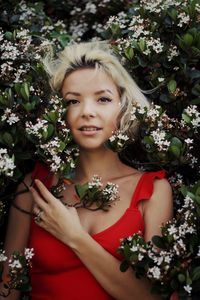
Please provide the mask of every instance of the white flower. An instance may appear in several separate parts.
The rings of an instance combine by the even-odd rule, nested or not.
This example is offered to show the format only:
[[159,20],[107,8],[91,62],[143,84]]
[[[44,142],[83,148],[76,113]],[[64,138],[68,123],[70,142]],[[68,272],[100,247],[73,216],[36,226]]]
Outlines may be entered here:
[[118,199],[119,195],[118,185],[110,182],[107,182],[106,188],[105,186],[102,191],[103,195],[108,196],[109,196],[110,200],[113,201],[117,199]]
[[88,182],[88,186],[90,190],[91,189],[95,187],[95,188],[99,188],[103,186],[103,184],[101,182],[101,177],[97,175],[93,175],[93,176],[90,182]]
[[166,132],[162,130],[160,130],[159,128],[151,132],[151,133],[152,138],[153,136],[154,142],[158,147],[158,151],[167,151],[170,145],[170,142],[166,140]]
[[200,246],[198,246],[198,251],[197,256],[200,257]]
[[198,13],[200,13],[200,4],[196,3],[195,6],[195,8]]
[[140,252],[138,256],[138,261],[142,261],[143,257],[144,259],[144,254],[143,256]]
[[51,160],[48,161],[51,162],[50,167],[52,172],[57,172],[61,165],[62,161],[60,157],[58,155],[54,154],[53,156],[52,154]]
[[12,260],[14,261],[10,260],[9,261],[9,267],[13,269],[16,269],[14,268],[18,269],[22,268],[22,266],[19,260],[17,259]]
[[0,250],[0,262],[4,262],[8,259],[7,258],[5,255],[5,251]]
[[164,257],[162,256],[158,257],[156,257],[155,256],[154,261],[157,265],[161,265],[164,259]]
[[9,177],[12,177],[14,172],[14,170],[16,167],[14,163],[14,156],[10,158],[7,152],[7,149],[0,148],[0,174],[3,174]]
[[95,14],[97,11],[96,5],[94,3],[88,2],[85,7],[85,11],[90,13]]
[[40,139],[42,138],[42,131],[43,131],[47,130],[48,122],[45,120],[39,118],[36,120],[37,122],[38,123],[34,124],[30,121],[31,122],[26,122],[25,127],[26,125],[26,132],[30,135],[32,135]]
[[6,108],[4,113],[1,118],[2,121],[6,121],[9,125],[11,125],[19,121],[20,120],[18,116],[14,113],[10,110],[12,109]]
[[138,251],[138,247],[133,245],[130,249],[132,252],[137,252]]
[[188,144],[192,144],[193,143],[193,139],[187,138],[189,139],[185,139],[185,143]]
[[25,249],[24,253],[27,260],[28,260],[32,259],[33,255],[34,257],[33,248],[25,248]]
[[159,117],[160,113],[161,106],[155,105],[153,107],[147,110],[147,117],[151,118],[153,121],[157,118]]
[[186,286],[184,286],[185,291],[189,294],[191,294],[192,288],[188,283]]
[[169,255],[165,255],[164,257],[164,261],[169,264],[171,261],[171,257]]
[[169,50],[167,57],[169,62],[170,61],[173,59],[173,58],[178,56],[179,54],[179,53],[178,49],[176,45],[170,45],[169,49],[168,52]]
[[169,234],[172,235],[176,233],[177,233],[177,229],[173,223],[168,229],[167,229]]
[[151,279],[152,276],[154,279],[160,279],[160,277],[161,273],[159,268],[155,266],[151,268],[150,267],[148,271],[148,275]]
[[188,14],[187,16],[185,12],[181,12],[180,14],[179,12],[178,19],[180,19],[179,23],[178,24],[179,27],[182,27],[184,25],[182,24],[187,24],[190,20],[190,18]]

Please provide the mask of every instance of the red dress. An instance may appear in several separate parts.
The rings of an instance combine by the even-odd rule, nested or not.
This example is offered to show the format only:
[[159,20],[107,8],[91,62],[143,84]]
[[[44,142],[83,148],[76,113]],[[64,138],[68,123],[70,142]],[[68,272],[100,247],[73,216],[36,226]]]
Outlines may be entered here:
[[[32,260],[32,266],[30,273],[32,287],[31,298],[33,300],[78,300],[82,299],[93,300],[109,300],[114,299],[101,286],[90,272],[76,255],[70,248],[40,227],[32,219],[31,227],[29,247],[34,248],[35,255]],[[147,200],[151,197],[153,190],[153,182],[155,178],[165,178],[165,171],[159,171],[157,172],[148,172],[144,173],[139,180],[132,197],[131,203],[120,219],[108,228],[96,234],[92,234],[92,238],[98,243],[107,251],[120,260],[122,259],[121,254],[117,253],[121,238],[130,236],[140,231],[144,234],[144,222],[137,205],[142,198]],[[41,180],[47,175],[47,171],[42,165],[34,171],[33,177]],[[49,176],[44,184],[50,189],[52,176]]]

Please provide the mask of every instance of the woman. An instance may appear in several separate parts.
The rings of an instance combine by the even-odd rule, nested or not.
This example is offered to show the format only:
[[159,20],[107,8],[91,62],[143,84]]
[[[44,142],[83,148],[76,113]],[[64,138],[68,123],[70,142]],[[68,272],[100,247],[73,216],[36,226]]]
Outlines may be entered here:
[[[21,250],[28,244],[34,248],[35,255],[32,262],[31,277],[32,285],[31,300],[68,299],[73,300],[84,299],[117,299],[121,300],[138,299],[160,299],[159,296],[151,295],[149,283],[145,280],[137,280],[131,268],[126,273],[121,273],[119,268],[122,257],[117,252],[121,239],[140,231],[147,242],[154,235],[160,234],[160,225],[172,217],[172,197],[170,185],[164,177],[164,172],[155,172],[143,173],[122,163],[117,154],[106,147],[106,142],[116,130],[120,129],[131,137],[136,130],[136,126],[130,119],[131,108],[134,102],[138,102],[141,106],[148,106],[148,102],[137,86],[105,43],[82,43],[66,47],[56,61],[45,60],[46,68],[51,78],[51,84],[53,89],[61,92],[68,106],[66,117],[66,122],[80,151],[79,159],[75,170],[74,183],[84,183],[90,181],[93,174],[98,174],[101,178],[104,185],[109,181],[118,185],[120,198],[107,212],[102,210],[92,211],[81,207],[77,209],[73,206],[77,201],[73,184],[67,186],[62,195],[66,205],[59,201],[49,192],[49,188],[57,181],[56,175],[50,176],[46,186],[40,180],[46,171],[43,167],[32,175],[39,174],[39,179],[35,180],[35,188],[31,187],[29,194],[18,195],[14,203],[25,210],[33,211],[36,216],[35,221],[12,206],[6,244],[7,254],[11,253],[13,248]],[[19,299],[15,291],[8,299]],[[31,175],[27,175],[25,182],[30,186]],[[12,236],[19,236],[15,241]]]

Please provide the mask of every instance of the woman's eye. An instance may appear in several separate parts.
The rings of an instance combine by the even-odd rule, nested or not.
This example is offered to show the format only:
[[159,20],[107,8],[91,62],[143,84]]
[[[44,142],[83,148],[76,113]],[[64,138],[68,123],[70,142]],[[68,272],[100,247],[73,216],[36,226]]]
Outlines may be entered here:
[[71,99],[66,101],[67,106],[74,105],[78,103],[79,101],[75,99]]
[[98,101],[104,103],[113,101],[109,98],[105,97],[102,97],[98,99]]

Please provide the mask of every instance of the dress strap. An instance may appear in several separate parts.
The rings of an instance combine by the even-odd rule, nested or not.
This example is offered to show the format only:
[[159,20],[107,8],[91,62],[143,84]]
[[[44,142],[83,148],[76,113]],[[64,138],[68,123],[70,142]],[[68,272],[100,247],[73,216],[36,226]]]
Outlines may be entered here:
[[162,170],[161,171],[153,172],[147,172],[143,173],[139,180],[132,198],[131,204],[130,208],[136,208],[141,200],[149,200],[151,197],[153,193],[154,183],[155,178],[162,179],[166,177],[166,172]]
[[32,172],[32,179],[38,179],[44,183],[47,188],[50,188],[52,183],[53,175],[53,173],[51,173],[47,165],[46,165],[41,162],[37,161],[35,165],[34,170]]

